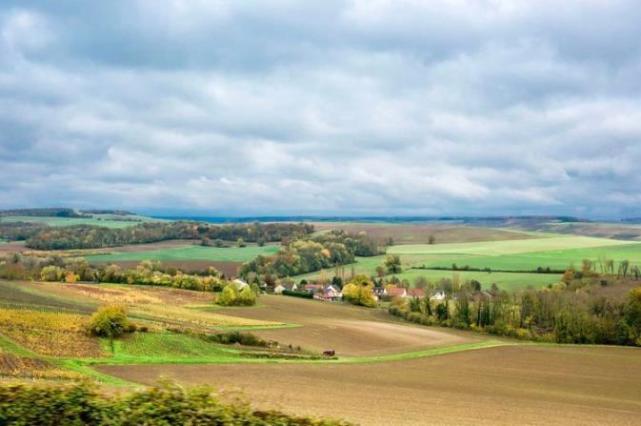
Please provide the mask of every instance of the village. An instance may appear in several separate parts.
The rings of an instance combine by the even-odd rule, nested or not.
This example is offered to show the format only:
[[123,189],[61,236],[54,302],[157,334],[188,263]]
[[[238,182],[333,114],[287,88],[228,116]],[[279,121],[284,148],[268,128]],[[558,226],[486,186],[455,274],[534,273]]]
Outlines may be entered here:
[[[338,285],[330,284],[308,283],[294,283],[288,284],[280,283],[274,289],[274,294],[282,294],[286,295],[294,293],[312,295],[309,298],[320,301],[331,302],[343,301],[343,295],[342,290]],[[424,299],[427,293],[425,289],[421,288],[406,288],[402,286],[394,284],[389,284],[373,288],[374,298],[377,302],[382,301],[389,301],[393,299],[409,299],[413,298]],[[447,294],[442,290],[435,290],[430,293],[429,298],[432,301],[439,302],[445,300]]]

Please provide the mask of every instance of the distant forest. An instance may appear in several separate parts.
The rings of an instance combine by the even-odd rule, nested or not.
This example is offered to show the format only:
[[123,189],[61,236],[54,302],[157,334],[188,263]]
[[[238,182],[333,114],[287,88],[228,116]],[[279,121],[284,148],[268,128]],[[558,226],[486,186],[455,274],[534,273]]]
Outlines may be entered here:
[[89,218],[96,214],[107,215],[118,215],[120,216],[135,215],[135,213],[125,210],[103,209],[78,210],[70,208],[31,208],[27,209],[20,209],[0,210],[0,217],[17,216],[44,217],[78,218]]
[[123,245],[150,243],[173,239],[200,240],[207,245],[209,241],[235,241],[240,240],[260,244],[267,242],[279,242],[289,239],[294,239],[311,233],[315,230],[311,224],[297,224],[285,223],[263,224],[259,223],[245,224],[216,225],[194,222],[155,222],[143,223],[130,227],[117,229],[88,225],[78,225],[63,227],[52,227],[42,224],[22,222],[0,223],[0,238],[8,240],[26,240],[26,247],[43,250],[88,249],[122,246]]

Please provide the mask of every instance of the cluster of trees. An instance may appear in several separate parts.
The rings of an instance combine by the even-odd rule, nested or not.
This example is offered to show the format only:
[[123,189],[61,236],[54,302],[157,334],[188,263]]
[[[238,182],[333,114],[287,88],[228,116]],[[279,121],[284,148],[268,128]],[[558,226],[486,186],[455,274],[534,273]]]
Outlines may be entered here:
[[260,223],[218,225],[195,222],[147,222],[124,228],[110,228],[88,225],[79,225],[64,227],[52,227],[23,222],[0,224],[0,238],[11,240],[26,239],[26,247],[43,250],[88,249],[110,247],[134,244],[149,243],[173,239],[191,239],[204,241],[213,240],[254,242],[287,241],[313,233],[313,226],[309,224],[275,223],[264,224]]
[[259,288],[254,284],[251,286],[248,285],[239,290],[234,283],[230,283],[229,285],[225,286],[220,295],[216,299],[216,304],[223,306],[251,306],[255,305],[258,295],[260,292]]
[[0,222],[0,239],[3,239],[11,241],[21,241],[29,239],[48,227],[46,225],[32,222]]
[[68,385],[35,385],[11,384],[0,386],[0,425],[83,425],[87,424],[99,426],[114,425],[126,426],[147,425],[248,425],[264,426],[271,425],[291,426],[295,425],[318,426],[348,426],[347,422],[296,417],[276,411],[262,411],[253,409],[249,404],[241,402],[223,403],[211,393],[210,389],[202,387],[187,390],[182,387],[167,382],[128,394],[103,392],[86,382]]
[[374,292],[374,283],[365,275],[356,275],[343,287],[342,292],[344,300],[352,304],[367,307],[375,307],[377,304]]
[[255,259],[244,264],[241,268],[240,274],[245,277],[251,274],[263,277],[263,281],[269,282],[271,276],[282,277],[297,275],[355,262],[355,256],[372,256],[378,254],[378,248],[375,243],[364,234],[349,234],[343,231],[332,231],[312,238],[297,239],[282,246],[277,254],[270,256],[259,256]]
[[590,270],[576,271],[572,269],[566,272],[562,282],[541,290],[530,289],[512,294],[499,290],[495,285],[488,291],[482,291],[480,282],[466,282],[459,288],[451,288],[444,300],[430,300],[429,293],[423,299],[397,300],[388,308],[390,313],[423,325],[438,325],[461,328],[472,328],[494,334],[526,339],[563,343],[608,344],[641,346],[641,290],[634,278],[613,275],[605,276]]
[[135,268],[122,268],[117,265],[103,265],[97,266],[91,265],[83,258],[42,257],[13,255],[8,258],[0,261],[0,278],[11,279],[39,280],[53,282],[63,282],[72,283],[80,281],[101,283],[101,282],[146,285],[155,285],[202,291],[221,291],[228,283],[215,268],[209,268],[197,274],[188,274],[172,267],[166,267],[158,262],[143,261]]

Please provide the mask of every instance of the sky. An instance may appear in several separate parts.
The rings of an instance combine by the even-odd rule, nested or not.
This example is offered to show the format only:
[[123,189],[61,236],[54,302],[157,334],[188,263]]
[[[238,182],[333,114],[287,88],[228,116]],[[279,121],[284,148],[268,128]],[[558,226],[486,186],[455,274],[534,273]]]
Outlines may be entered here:
[[55,1],[0,1],[0,208],[36,207],[121,208],[156,214],[257,215],[481,215],[556,214],[611,218],[641,215],[641,8],[636,0],[537,1],[459,0],[267,1],[163,0]]

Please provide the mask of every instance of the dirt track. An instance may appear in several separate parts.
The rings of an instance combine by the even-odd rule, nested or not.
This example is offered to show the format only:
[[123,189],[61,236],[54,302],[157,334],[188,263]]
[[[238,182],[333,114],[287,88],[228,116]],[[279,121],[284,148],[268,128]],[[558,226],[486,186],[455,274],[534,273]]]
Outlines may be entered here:
[[241,391],[259,406],[284,409],[295,413],[339,417],[368,425],[417,425],[421,424],[492,425],[498,424],[601,425],[638,425],[641,416],[641,350],[632,348],[600,347],[556,347],[520,346],[486,349],[408,361],[352,365],[304,364],[284,364],[169,366],[120,366],[102,367],[101,371],[141,383],[151,384],[160,376],[171,377],[184,384],[207,384],[226,391]]

